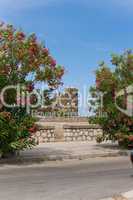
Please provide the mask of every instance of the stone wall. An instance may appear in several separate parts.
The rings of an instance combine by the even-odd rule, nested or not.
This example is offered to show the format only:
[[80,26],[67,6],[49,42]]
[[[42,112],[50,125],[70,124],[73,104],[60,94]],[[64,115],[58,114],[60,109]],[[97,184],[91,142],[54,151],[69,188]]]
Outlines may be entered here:
[[37,143],[44,143],[51,142],[55,142],[55,127],[53,126],[40,126],[39,125],[38,130],[35,135],[35,140],[36,138]]
[[[35,135],[36,140],[38,143],[55,142],[60,142],[67,141],[65,142],[76,141],[91,141],[95,140],[97,135],[102,134],[102,129],[97,125],[63,125],[62,128],[58,129],[54,126],[40,126],[38,131],[36,133],[36,137]],[[57,130],[60,130],[62,133],[62,137],[58,137],[59,134],[60,136],[60,133],[57,133]]]
[[80,126],[70,125],[65,125],[64,128],[64,141],[91,141],[95,140],[97,135],[102,134],[102,131],[99,126],[93,125],[84,125]]

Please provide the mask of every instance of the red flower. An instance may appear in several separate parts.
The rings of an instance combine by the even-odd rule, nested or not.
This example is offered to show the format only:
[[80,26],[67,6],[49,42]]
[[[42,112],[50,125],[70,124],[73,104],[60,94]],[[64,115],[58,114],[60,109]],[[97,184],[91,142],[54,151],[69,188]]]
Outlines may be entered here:
[[128,123],[129,127],[130,126],[133,124],[132,120],[129,119],[127,123]]
[[32,92],[34,89],[34,85],[32,84],[28,84],[26,88],[26,89],[28,92]]
[[51,66],[55,67],[56,65],[56,60],[53,59],[51,62]]
[[99,89],[100,87],[101,81],[98,79],[96,79],[96,88]]
[[17,39],[19,40],[23,40],[25,38],[25,34],[22,32],[18,32],[17,35]]
[[130,142],[133,142],[133,135],[130,135],[128,138]]
[[13,34],[10,30],[7,34],[7,40],[11,41],[15,38],[13,38]]
[[28,129],[28,130],[30,133],[31,134],[35,133],[37,130],[37,128],[34,124],[34,126]]
[[115,100],[115,89],[113,89],[112,92],[112,98],[114,102]]
[[[33,104],[36,103],[37,99],[38,98],[34,95],[33,95],[30,97],[29,104]],[[27,103],[28,103],[28,102],[27,101]]]
[[55,60],[50,56],[49,55],[49,59],[51,67],[55,67],[56,65],[56,60]]
[[43,48],[43,51],[45,55],[48,55],[49,54],[49,50],[47,48]]

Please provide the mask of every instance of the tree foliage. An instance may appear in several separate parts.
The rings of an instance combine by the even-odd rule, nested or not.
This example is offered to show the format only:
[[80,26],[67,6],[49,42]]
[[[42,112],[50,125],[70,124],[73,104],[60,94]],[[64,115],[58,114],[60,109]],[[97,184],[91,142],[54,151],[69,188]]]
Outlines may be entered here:
[[[113,66],[109,67],[103,62],[101,63],[99,67],[96,71],[96,84],[90,88],[91,95],[93,98],[90,102],[90,110],[92,110],[95,115],[89,120],[94,123],[98,123],[102,126],[103,130],[103,138],[100,140],[109,139],[114,140],[118,139],[122,140],[125,135],[127,140],[128,136],[133,134],[133,117],[127,115],[122,112],[116,107],[116,103],[121,107],[126,110],[127,102],[127,97],[126,88],[131,85],[133,84],[133,55],[132,51],[126,51],[121,55],[112,55],[111,63],[112,65]],[[121,90],[125,91],[124,95],[116,99],[116,95]],[[100,98],[102,94],[103,94],[103,98]],[[130,103],[133,104],[133,101]],[[100,101],[102,100],[103,102]]]
[[[48,87],[51,91],[59,87],[62,83],[62,77],[64,73],[64,68],[56,63],[55,59],[51,56],[49,50],[45,46],[45,45],[39,42],[35,34],[26,35],[23,31],[15,29],[12,25],[1,23],[0,26],[0,93],[5,86],[14,85],[25,85],[26,89],[29,93],[33,91],[36,83],[44,82]],[[35,144],[33,137],[33,134],[36,130],[34,119],[27,114],[24,107],[6,108],[1,101],[0,106],[0,150],[2,153],[14,151],[30,147]],[[12,89],[5,93],[4,97],[7,103],[16,103],[16,92]]]

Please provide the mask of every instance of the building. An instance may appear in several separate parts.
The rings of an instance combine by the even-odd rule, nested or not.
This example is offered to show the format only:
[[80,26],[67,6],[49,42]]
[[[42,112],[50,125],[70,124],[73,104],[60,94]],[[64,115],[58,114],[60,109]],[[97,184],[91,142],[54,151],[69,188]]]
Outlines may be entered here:
[[51,104],[52,105],[44,106],[38,109],[38,112],[45,116],[58,116],[63,117],[74,116],[78,116],[78,89],[76,88],[66,88],[63,93],[59,93],[55,95],[54,99]]

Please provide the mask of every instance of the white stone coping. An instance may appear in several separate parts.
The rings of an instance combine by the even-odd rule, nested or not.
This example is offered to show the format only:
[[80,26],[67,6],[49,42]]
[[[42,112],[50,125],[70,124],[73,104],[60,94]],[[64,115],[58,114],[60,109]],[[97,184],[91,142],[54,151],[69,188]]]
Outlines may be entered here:
[[45,125],[37,124],[38,130],[51,130],[55,129],[55,126],[47,125]]
[[99,125],[89,124],[87,125],[81,124],[77,125],[79,124],[75,125],[71,125],[73,124],[69,125],[71,124],[67,124],[63,125],[63,128],[66,129],[102,129]]

